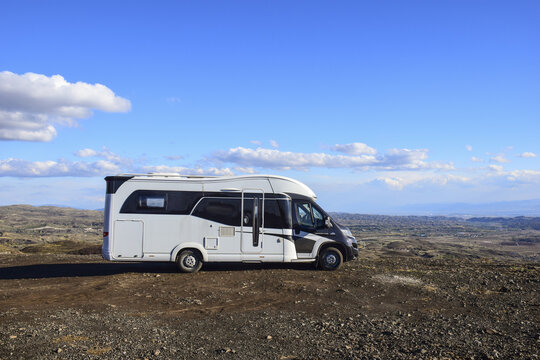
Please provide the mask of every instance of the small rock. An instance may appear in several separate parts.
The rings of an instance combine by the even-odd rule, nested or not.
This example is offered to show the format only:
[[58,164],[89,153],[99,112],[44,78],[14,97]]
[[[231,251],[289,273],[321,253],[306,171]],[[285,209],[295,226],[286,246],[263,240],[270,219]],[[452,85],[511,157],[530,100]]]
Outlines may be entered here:
[[17,338],[17,335],[12,335],[8,338],[13,339]]
[[273,337],[269,335],[265,338],[268,340],[271,340],[272,338]]
[[61,353],[62,351],[61,347],[60,349],[59,347],[56,351],[57,353]]
[[155,350],[154,353],[155,356],[158,356],[160,354],[160,350]]

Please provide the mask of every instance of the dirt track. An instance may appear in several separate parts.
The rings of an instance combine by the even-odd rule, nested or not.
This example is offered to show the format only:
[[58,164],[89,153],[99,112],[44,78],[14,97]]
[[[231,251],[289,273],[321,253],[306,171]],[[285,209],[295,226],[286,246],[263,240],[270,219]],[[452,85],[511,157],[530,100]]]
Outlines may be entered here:
[[0,255],[0,359],[17,358],[234,358],[242,359],[267,358],[285,359],[312,358],[537,358],[540,341],[539,291],[540,267],[537,263],[442,260],[402,257],[372,257],[349,263],[337,272],[314,271],[308,265],[210,265],[197,274],[179,274],[171,264],[124,264],[103,262],[98,256],[56,255]]

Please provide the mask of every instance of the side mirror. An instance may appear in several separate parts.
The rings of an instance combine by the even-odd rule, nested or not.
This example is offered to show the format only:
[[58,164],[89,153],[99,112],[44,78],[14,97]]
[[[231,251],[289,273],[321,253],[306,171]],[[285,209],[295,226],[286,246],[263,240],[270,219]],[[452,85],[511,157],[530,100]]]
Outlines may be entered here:
[[332,228],[332,226],[333,226],[331,221],[329,217],[325,217],[325,224],[327,228]]
[[295,234],[299,234],[300,233],[300,229],[299,225],[295,225],[297,224],[293,225],[293,229]]

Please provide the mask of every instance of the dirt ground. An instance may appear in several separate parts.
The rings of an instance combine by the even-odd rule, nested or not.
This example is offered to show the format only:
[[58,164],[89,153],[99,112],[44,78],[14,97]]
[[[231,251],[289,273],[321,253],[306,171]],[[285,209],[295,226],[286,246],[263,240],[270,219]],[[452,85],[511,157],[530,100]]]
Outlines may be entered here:
[[400,358],[423,359],[534,359],[539,357],[540,333],[539,291],[540,266],[537,262],[460,259],[440,259],[399,256],[362,256],[359,260],[347,263],[340,270],[333,272],[315,271],[308,265],[207,265],[197,274],[178,274],[173,264],[112,263],[103,261],[98,255],[34,254],[0,254],[0,359],[197,359],[216,358],[257,359],[377,359]]

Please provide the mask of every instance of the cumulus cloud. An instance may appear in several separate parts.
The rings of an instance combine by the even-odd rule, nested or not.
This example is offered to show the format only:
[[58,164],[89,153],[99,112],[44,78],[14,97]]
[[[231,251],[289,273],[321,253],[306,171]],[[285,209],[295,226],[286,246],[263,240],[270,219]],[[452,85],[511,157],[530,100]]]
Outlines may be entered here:
[[55,124],[71,126],[75,125],[78,119],[86,118],[92,116],[92,110],[99,110],[107,112],[128,112],[131,108],[131,101],[115,95],[113,91],[101,84],[90,84],[82,82],[69,83],[60,75],[49,76],[32,73],[28,73],[20,75],[4,70],[0,75],[0,140],[51,141],[57,134]]
[[471,161],[479,163],[479,162],[483,162],[484,160],[482,158],[474,157],[475,156],[471,157]]
[[64,160],[54,161],[29,161],[21,159],[9,158],[0,161],[0,176],[27,177],[53,177],[74,176],[78,177],[101,176],[113,173],[118,173],[120,170],[118,166],[110,161],[102,160],[88,163],[82,162],[72,162]]
[[488,168],[493,171],[498,172],[502,172],[503,170],[503,166],[501,165],[489,165]]
[[84,158],[89,157],[93,157],[105,159],[112,162],[119,164],[131,164],[132,160],[128,159],[125,159],[118,155],[112,152],[104,146],[101,151],[97,151],[89,148],[82,149],[75,152],[75,156]]
[[214,167],[206,168],[198,167],[192,168],[188,167],[159,165],[155,166],[144,166],[141,168],[143,173],[177,173],[183,175],[190,175],[213,176],[233,176],[235,173],[229,168],[220,168]]
[[79,150],[75,153],[76,156],[81,157],[92,157],[97,155],[97,153],[95,150],[87,148]]
[[473,149],[474,148],[470,145],[466,145],[465,147],[467,151],[471,152]]
[[331,149],[338,152],[345,153],[351,155],[361,155],[365,154],[370,155],[375,155],[377,152],[377,150],[363,143],[355,142],[356,143],[344,144],[338,144],[334,145]]
[[423,174],[417,174],[405,173],[398,176],[385,176],[377,177],[373,182],[383,183],[384,184],[391,189],[396,190],[403,190],[405,187],[413,185],[422,186],[428,184],[433,184],[443,186],[452,183],[466,183],[471,181],[471,178],[464,176],[445,174],[435,174],[431,173]]
[[[139,166],[133,167],[128,164],[134,162],[129,159],[121,159],[118,162],[113,156],[113,160],[99,160],[91,162],[77,161],[74,162],[62,159],[57,161],[31,161],[20,159],[11,158],[0,160],[0,177],[64,177],[68,176],[77,177],[84,177],[114,175],[120,173],[177,173],[185,175],[231,176],[235,174],[230,168],[222,168],[212,167],[208,168],[198,167],[175,167],[163,165],[147,166]],[[88,155],[88,157],[109,156],[109,154],[104,154],[97,151],[95,155]],[[251,173],[249,168],[239,169],[240,172]],[[84,150],[79,151],[85,154],[91,153]]]
[[233,169],[237,172],[247,174],[255,174],[256,172],[254,168],[250,167],[234,167]]
[[514,170],[504,174],[508,180],[512,181],[512,182],[535,183],[540,183],[540,171],[532,170]]
[[508,163],[509,161],[505,156],[504,154],[500,154],[495,156],[494,156],[490,158],[490,161],[498,163]]
[[446,163],[426,162],[428,149],[390,149],[383,155],[376,156],[372,155],[358,155],[354,156],[342,155],[332,155],[324,153],[299,153],[282,151],[275,149],[269,149],[261,148],[253,149],[238,147],[223,151],[216,152],[208,159],[221,162],[237,164],[241,166],[268,168],[286,170],[293,168],[303,170],[313,167],[332,168],[352,168],[366,170],[370,169],[401,170],[435,169],[448,170],[455,169],[452,163]]
[[262,145],[262,142],[258,140],[250,140],[249,142],[255,145],[260,146]]
[[537,156],[535,153],[531,152],[524,152],[516,156],[523,158],[533,158]]
[[272,147],[277,149],[279,146],[278,142],[274,140],[270,140],[269,142],[271,146]]

